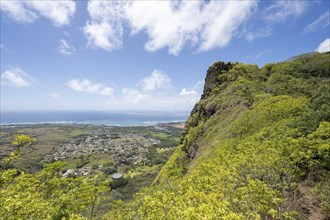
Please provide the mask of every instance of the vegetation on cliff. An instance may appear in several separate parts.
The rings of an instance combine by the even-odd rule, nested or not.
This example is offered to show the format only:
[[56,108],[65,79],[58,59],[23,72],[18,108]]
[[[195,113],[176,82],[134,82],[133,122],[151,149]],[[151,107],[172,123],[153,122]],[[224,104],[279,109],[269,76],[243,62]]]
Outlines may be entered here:
[[299,56],[285,62],[268,64],[261,68],[255,65],[248,65],[240,63],[230,63],[216,62],[208,70],[202,99],[195,106],[186,124],[180,145],[155,180],[153,186],[145,189],[136,195],[134,200],[127,204],[118,201],[104,219],[302,219],[311,215],[304,205],[304,199],[301,190],[302,183],[312,189],[315,197],[320,199],[320,211],[324,217],[330,216],[330,141],[330,106],[330,53],[314,53]]

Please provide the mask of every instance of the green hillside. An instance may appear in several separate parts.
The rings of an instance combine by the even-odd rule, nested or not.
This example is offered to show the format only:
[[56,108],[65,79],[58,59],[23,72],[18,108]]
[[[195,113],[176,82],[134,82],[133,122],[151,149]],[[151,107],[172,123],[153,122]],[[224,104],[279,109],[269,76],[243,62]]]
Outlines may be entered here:
[[207,72],[204,91],[201,99],[195,106],[186,124],[180,145],[155,180],[152,186],[138,193],[131,203],[116,202],[104,219],[306,219],[330,217],[330,104],[330,53],[314,53],[301,55],[284,62],[268,64],[261,68],[255,65],[217,62],[210,66]]

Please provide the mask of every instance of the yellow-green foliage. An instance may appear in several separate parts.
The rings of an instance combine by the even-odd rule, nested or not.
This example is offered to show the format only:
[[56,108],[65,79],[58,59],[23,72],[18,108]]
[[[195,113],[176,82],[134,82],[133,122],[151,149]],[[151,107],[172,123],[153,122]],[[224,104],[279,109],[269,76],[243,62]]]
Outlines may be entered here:
[[76,216],[87,215],[92,207],[100,200],[100,195],[109,188],[105,183],[97,183],[95,179],[81,178],[83,177],[73,178],[63,178],[58,175],[64,164],[58,162],[47,166],[39,173],[34,175],[22,172],[18,175],[16,170],[6,170],[2,178],[3,181],[0,189],[0,213],[1,219],[77,219]]
[[[85,178],[81,177],[73,178],[64,178],[60,175],[64,165],[61,161],[51,164],[46,164],[40,172],[35,174],[30,174],[14,169],[9,169],[3,168],[0,177],[0,218],[3,219],[63,219],[84,219],[83,215],[87,216],[92,214],[93,206],[98,203],[103,193],[107,191],[109,187],[107,186],[106,182],[99,182],[97,177],[91,178]],[[18,135],[12,143],[15,146],[24,146],[36,140],[25,135]],[[8,164],[11,160],[16,159],[19,155],[5,159],[5,164]]]
[[[303,58],[299,57],[293,60],[277,64],[270,64],[261,69],[252,65],[237,64],[228,72],[218,76],[211,92],[195,106],[191,116],[187,122],[182,145],[178,147],[173,155],[158,175],[153,186],[145,189],[137,194],[134,200],[127,204],[118,202],[104,219],[298,219],[303,218],[296,209],[299,205],[297,193],[299,182],[311,173],[315,176],[315,190],[321,195],[324,213],[329,216],[329,183],[330,151],[329,138],[330,134],[329,109],[326,105],[330,93],[326,61],[330,59],[330,53],[309,55]],[[320,70],[313,66],[312,72],[308,74],[308,62],[322,66]]]
[[133,169],[128,171],[126,175],[125,173],[125,177],[132,178],[133,178],[140,175],[150,175],[158,172],[156,171],[159,169],[159,165],[154,165],[152,166],[145,166],[137,167]]
[[26,135],[20,134],[21,135],[17,135],[15,139],[12,143],[15,147],[18,147],[26,145],[35,141],[36,141],[36,138],[33,138]]
[[177,179],[181,177],[185,174],[186,170],[186,167],[189,161],[187,156],[183,150],[182,149],[182,145],[177,147],[175,151],[171,157],[167,162],[164,167],[163,167],[154,181],[154,183],[164,182],[168,182]]

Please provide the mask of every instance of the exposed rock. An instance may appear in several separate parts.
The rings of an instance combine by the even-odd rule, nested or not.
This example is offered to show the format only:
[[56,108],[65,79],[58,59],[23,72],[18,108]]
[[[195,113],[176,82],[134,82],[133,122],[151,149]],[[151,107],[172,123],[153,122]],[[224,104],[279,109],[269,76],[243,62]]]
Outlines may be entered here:
[[229,71],[236,63],[227,62],[229,63],[227,63],[219,61],[220,62],[216,62],[208,68],[205,80],[204,90],[203,92],[202,99],[209,95],[209,94],[214,87],[216,82],[216,80],[219,75]]
[[124,176],[120,173],[115,173],[111,175],[112,179],[119,179],[123,177]]
[[[205,103],[213,88],[220,83],[217,81],[218,75],[225,74],[238,63],[233,63],[229,62],[227,63],[219,61],[214,63],[213,65],[208,68],[205,80],[204,90],[201,99],[201,101],[197,103],[194,107],[192,111],[189,119],[186,123],[181,139],[181,144],[183,144],[185,137],[188,133],[190,129],[196,127],[202,122],[204,122],[217,112],[217,107],[216,103],[213,104],[206,107]],[[186,151],[188,158],[194,158],[199,148],[198,143],[197,145],[198,140],[201,135],[197,135],[193,141],[189,141],[190,145],[182,147]]]

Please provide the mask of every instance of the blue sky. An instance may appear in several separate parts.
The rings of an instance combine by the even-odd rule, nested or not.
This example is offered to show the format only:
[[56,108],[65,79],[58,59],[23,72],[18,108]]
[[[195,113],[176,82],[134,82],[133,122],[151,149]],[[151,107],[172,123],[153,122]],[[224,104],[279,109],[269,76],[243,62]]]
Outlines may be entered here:
[[15,1],[1,0],[1,110],[86,110],[119,111],[124,110],[189,111],[199,99],[203,89],[203,82],[208,67],[215,61],[236,61],[260,65],[270,62],[282,61],[298,54],[317,51],[322,52],[330,50],[329,27],[330,5],[329,1],[219,1],[60,1]]

